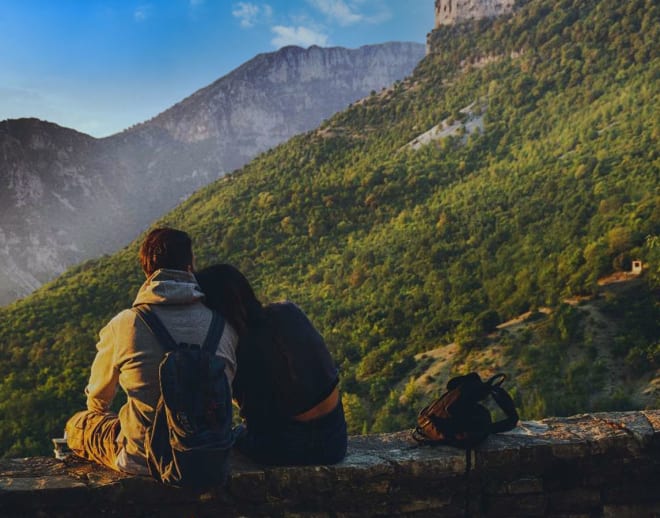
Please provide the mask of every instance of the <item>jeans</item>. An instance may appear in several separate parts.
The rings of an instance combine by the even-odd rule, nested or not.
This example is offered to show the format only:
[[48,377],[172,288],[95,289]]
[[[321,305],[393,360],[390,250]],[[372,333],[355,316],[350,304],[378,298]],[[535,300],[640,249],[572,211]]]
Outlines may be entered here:
[[237,438],[235,447],[238,451],[257,462],[272,465],[296,465],[333,464],[341,461],[345,456],[347,448],[347,430],[341,399],[337,406],[329,413],[321,417],[310,421],[302,422],[291,420],[285,420],[273,423],[268,427],[253,427],[247,426]]

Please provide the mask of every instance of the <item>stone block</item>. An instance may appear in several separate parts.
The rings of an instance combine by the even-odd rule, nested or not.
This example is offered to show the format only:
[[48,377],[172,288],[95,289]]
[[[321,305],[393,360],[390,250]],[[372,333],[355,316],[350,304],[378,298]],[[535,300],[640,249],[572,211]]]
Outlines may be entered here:
[[483,515],[492,518],[508,518],[516,516],[524,516],[528,517],[545,516],[547,507],[546,496],[542,494],[535,495],[504,495],[490,498],[486,500],[483,511]]
[[609,487],[603,489],[602,496],[603,503],[611,506],[637,504],[660,503],[660,479],[656,478],[642,482],[637,481]]
[[660,515],[660,504],[655,503],[646,505],[642,504],[614,505],[607,505],[603,507],[602,517],[605,518],[656,518]]
[[594,490],[582,488],[576,488],[559,492],[548,493],[547,498],[549,512],[582,512],[591,513],[598,512],[601,506],[601,495],[598,490]]
[[583,440],[584,441],[568,442],[558,442],[550,447],[554,457],[561,459],[575,459],[582,458],[591,453],[591,449],[589,443]]
[[249,471],[244,471],[233,474],[229,482],[228,492],[238,500],[254,503],[265,503],[267,500],[268,490],[266,482],[266,476],[264,470],[251,470]]
[[645,410],[640,412],[648,421],[653,430],[654,435],[660,435],[660,410]]
[[541,476],[543,480],[545,491],[552,492],[574,487],[581,487],[584,483],[584,472],[581,468],[577,458],[568,460],[560,458],[554,460],[554,462],[545,469]]
[[543,481],[538,478],[522,478],[509,482],[506,486],[506,493],[513,495],[519,494],[540,493],[543,491]]

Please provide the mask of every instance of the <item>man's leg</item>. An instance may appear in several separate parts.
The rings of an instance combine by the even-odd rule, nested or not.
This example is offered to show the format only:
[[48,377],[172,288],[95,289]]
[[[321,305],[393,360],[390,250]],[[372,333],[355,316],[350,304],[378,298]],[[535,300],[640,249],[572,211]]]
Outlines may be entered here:
[[113,413],[100,414],[87,411],[82,411],[73,415],[68,421],[65,428],[68,446],[77,456],[93,461],[110,468],[118,471],[116,463],[119,447],[116,441],[120,430],[120,423],[117,415]]

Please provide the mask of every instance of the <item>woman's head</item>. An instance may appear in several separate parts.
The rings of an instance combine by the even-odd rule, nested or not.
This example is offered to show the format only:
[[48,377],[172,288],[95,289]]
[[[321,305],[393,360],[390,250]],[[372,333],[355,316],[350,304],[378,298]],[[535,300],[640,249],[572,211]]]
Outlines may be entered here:
[[239,270],[228,264],[218,264],[199,271],[195,274],[201,289],[206,296],[205,301],[207,306],[221,313],[237,331],[241,335],[250,323],[259,318],[262,310],[261,302],[257,299],[249,282]]

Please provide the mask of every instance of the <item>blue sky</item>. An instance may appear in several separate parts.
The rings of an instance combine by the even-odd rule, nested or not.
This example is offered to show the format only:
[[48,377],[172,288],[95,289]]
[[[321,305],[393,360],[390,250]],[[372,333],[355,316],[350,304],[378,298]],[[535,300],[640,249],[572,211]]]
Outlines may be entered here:
[[97,136],[105,136],[152,117],[260,53],[273,51],[285,45],[358,47],[362,45],[392,41],[425,41],[426,34],[433,28],[433,0],[273,0],[265,1],[194,0],[0,0],[0,120],[33,116]]

